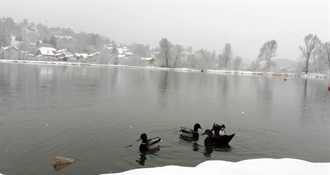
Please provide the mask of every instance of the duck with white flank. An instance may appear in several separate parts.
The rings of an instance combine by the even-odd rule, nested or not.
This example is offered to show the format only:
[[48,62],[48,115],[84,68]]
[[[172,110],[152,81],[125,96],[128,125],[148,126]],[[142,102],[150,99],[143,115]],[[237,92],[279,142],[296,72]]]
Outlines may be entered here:
[[140,138],[137,139],[137,141],[141,141],[142,139],[142,142],[139,147],[139,150],[142,151],[147,151],[152,150],[158,148],[159,148],[159,143],[160,143],[162,139],[158,137],[153,138],[149,139],[148,139],[146,134],[144,133],[142,134],[141,134]]
[[179,128],[181,133],[181,136],[184,137],[196,139],[200,138],[199,137],[198,129],[202,129],[200,124],[198,123],[197,122],[194,126],[194,129],[190,129],[185,127],[181,127]]
[[[211,137],[213,147],[214,146],[224,146],[229,144],[229,143],[235,135],[235,134],[230,135],[226,135],[225,126],[226,125],[219,125],[216,123],[214,123],[212,129],[213,130],[207,130],[201,135],[205,135],[209,136],[205,139],[209,139]],[[214,136],[212,132],[212,131],[214,131]],[[209,141],[207,141],[208,143],[209,145]]]

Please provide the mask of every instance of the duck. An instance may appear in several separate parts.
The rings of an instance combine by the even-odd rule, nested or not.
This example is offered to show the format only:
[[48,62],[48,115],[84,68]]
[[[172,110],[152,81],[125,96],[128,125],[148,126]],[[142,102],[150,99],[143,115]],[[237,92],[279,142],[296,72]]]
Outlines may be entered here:
[[204,133],[201,135],[206,135],[207,136],[204,141],[204,146],[210,147],[213,146],[213,133],[210,129],[206,129]]
[[220,136],[222,136],[226,135],[226,129],[224,124],[222,124],[221,127],[219,134],[220,132]]
[[[216,123],[214,123],[212,129],[210,130],[204,131],[206,132],[202,134],[205,135],[210,135],[209,132],[213,133],[212,134],[211,138],[211,142],[213,145],[214,146],[224,146],[229,144],[229,143],[235,135],[235,133],[230,135],[227,135],[226,132],[226,128],[224,124],[220,125]],[[214,131],[214,133],[211,132]]]
[[226,135],[226,128],[224,124],[220,125],[216,123],[214,123],[211,131],[214,131],[214,137],[218,138],[217,137]]
[[198,123],[197,122],[194,126],[194,129],[190,129],[185,127],[181,127],[179,128],[181,133],[180,135],[183,137],[198,139],[199,137],[198,129],[202,129],[201,125]]
[[140,137],[140,138],[137,139],[137,141],[141,141],[142,139],[142,142],[139,147],[139,150],[142,152],[153,150],[157,148],[159,148],[159,143],[163,140],[159,137],[157,137],[149,139],[148,138],[146,133],[142,133]]

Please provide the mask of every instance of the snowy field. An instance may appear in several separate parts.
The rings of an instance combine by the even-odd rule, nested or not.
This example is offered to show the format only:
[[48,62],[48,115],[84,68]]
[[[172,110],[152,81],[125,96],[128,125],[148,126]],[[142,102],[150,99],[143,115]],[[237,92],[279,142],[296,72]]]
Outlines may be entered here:
[[41,61],[21,60],[0,60],[0,62],[8,63],[35,64],[57,65],[78,66],[83,66],[104,67],[119,67],[123,68],[140,69],[161,70],[168,70],[182,72],[201,72],[217,74],[229,74],[250,75],[260,75],[273,76],[294,77],[316,78],[330,78],[330,76],[326,74],[314,73],[308,73],[307,75],[303,74],[290,73],[286,73],[264,72],[259,72],[245,71],[223,70],[210,70],[212,69],[204,70],[199,70],[188,68],[168,68],[149,66],[133,66],[123,65],[101,64],[82,63],[74,62],[70,62],[48,61]]
[[313,175],[330,175],[330,163],[314,163],[296,159],[291,159],[287,158],[283,159],[272,159],[264,158],[262,159],[253,159],[236,162],[237,163],[218,160],[206,161],[200,164],[195,167],[169,166],[150,168],[144,168],[131,170],[124,172],[115,174],[120,175],[134,175],[139,174],[148,175],[152,175],[156,174],[161,175],[169,174],[174,175],[180,175],[184,174],[195,175],[214,174],[231,175]]

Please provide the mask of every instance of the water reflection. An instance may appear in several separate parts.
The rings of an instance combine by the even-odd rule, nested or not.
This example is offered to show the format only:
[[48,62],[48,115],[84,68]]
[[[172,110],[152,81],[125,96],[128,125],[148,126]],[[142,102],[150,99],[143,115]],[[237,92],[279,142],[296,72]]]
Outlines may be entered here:
[[[157,99],[159,99],[159,103],[162,108],[165,109],[167,105],[168,91],[169,87],[168,86],[168,71],[165,71],[160,74],[159,85],[158,90],[159,88],[160,94],[159,92],[160,97]],[[162,75],[163,74],[165,75]]]
[[230,152],[231,150],[231,146],[229,145],[224,145],[222,146],[218,146],[213,148],[213,151],[222,152]]
[[140,158],[139,156],[138,160],[136,160],[137,163],[143,166],[145,165],[145,161],[147,160],[147,156],[146,158],[147,153],[146,152],[142,152],[141,154],[140,152]]
[[305,79],[304,82],[304,89],[303,98],[304,104],[306,102],[307,94],[307,79]]
[[197,151],[195,152],[199,151],[199,146],[200,146],[197,141],[200,139],[196,138],[198,139],[195,138],[187,137],[180,135],[180,139],[181,139],[187,142],[192,143],[192,145],[193,151]]
[[136,161],[139,165],[144,166],[146,162],[147,158],[147,155],[151,155],[155,154],[160,151],[160,148],[158,148],[148,151],[141,151],[139,155],[139,157]]
[[116,93],[118,81],[118,68],[114,68],[110,70],[110,88],[112,93]]
[[199,144],[197,142],[193,142],[192,147],[193,145],[193,151],[197,152],[199,149]]
[[204,156],[207,157],[212,157],[213,149],[211,146],[205,146],[204,152]]

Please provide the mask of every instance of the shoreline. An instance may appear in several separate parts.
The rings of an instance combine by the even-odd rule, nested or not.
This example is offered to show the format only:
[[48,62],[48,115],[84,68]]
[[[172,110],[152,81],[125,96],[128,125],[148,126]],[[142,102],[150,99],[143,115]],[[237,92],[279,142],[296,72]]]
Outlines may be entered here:
[[330,75],[318,73],[299,74],[295,73],[287,73],[265,72],[258,72],[246,71],[224,70],[214,70],[212,69],[200,70],[189,68],[166,68],[162,67],[146,66],[134,66],[124,65],[102,64],[90,63],[70,62],[50,61],[46,61],[24,60],[2,60],[1,58],[0,62],[5,63],[9,63],[30,64],[55,65],[76,66],[81,66],[102,67],[117,67],[121,68],[138,69],[160,70],[168,71],[187,72],[199,72],[203,73],[220,74],[241,75],[246,75],[271,76],[292,77],[313,78],[320,78],[324,79],[328,78],[329,80]]

